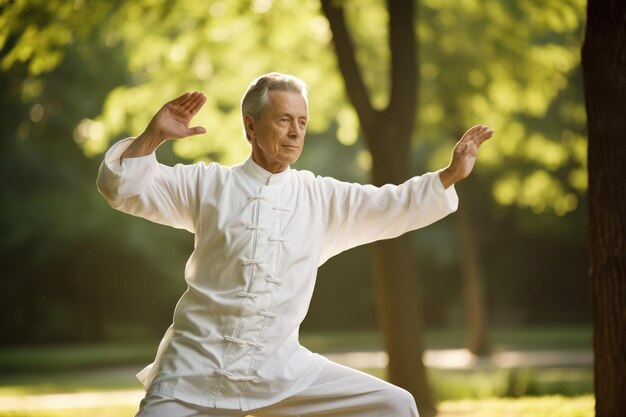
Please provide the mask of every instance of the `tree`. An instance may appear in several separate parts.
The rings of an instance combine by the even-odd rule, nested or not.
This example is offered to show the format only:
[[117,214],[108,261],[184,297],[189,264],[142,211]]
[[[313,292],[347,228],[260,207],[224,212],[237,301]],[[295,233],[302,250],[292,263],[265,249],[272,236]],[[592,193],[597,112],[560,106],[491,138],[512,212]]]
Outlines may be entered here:
[[[329,0],[322,0],[322,8],[330,24],[339,67],[343,77],[347,94],[357,113],[363,136],[372,154],[372,181],[376,186],[390,183],[399,184],[410,176],[410,152],[411,140],[415,125],[415,111],[417,99],[417,53],[416,36],[414,31],[415,11],[413,1],[392,0],[388,2],[389,19],[390,87],[389,99],[386,107],[380,110],[374,107],[357,61],[354,44],[348,30],[343,8],[340,3]],[[385,346],[389,356],[388,373],[392,382],[408,390],[414,395],[423,415],[433,415],[435,410],[421,357],[423,350],[421,312],[415,262],[410,235],[405,235],[400,238],[374,243],[373,248],[374,277],[377,289],[379,321],[384,334]]]
[[[183,292],[179,276],[192,243],[188,236],[145,223],[134,222],[112,211],[98,195],[93,183],[100,161],[87,158],[77,144],[83,130],[91,127],[83,121],[100,114],[104,99],[115,86],[130,81],[122,48],[105,46],[98,24],[83,32],[83,22],[102,18],[102,1],[85,11],[65,2],[29,1],[3,4],[0,26],[9,33],[2,47],[2,70],[0,74],[1,153],[0,208],[0,262],[3,266],[0,287],[1,313],[7,318],[0,326],[0,343],[92,342],[120,338],[152,338],[160,336],[171,320],[172,295]],[[143,288],[153,288],[154,279],[162,284],[150,291],[152,311],[147,314],[136,302]],[[170,242],[170,248],[158,254],[161,241]],[[72,40],[65,28],[82,38]],[[110,305],[125,306],[119,309],[109,309]]]
[[[215,1],[200,9],[193,0],[176,0],[157,4],[145,1],[100,2],[96,1],[31,0],[4,3],[0,11],[1,69],[16,67],[27,69],[15,100],[5,106],[12,110],[16,101],[36,119],[43,108],[44,122],[27,121],[19,126],[21,146],[47,155],[50,149],[64,155],[66,147],[53,146],[38,148],[54,137],[44,121],[56,106],[45,99],[51,87],[64,102],[63,115],[72,114],[71,126],[56,136],[80,158],[76,144],[90,157],[99,157],[110,141],[142,130],[156,108],[150,107],[186,90],[201,89],[211,98],[197,122],[208,127],[209,135],[175,144],[174,153],[186,160],[210,159],[226,163],[240,161],[249,150],[241,135],[238,101],[245,84],[261,72],[273,70],[296,73],[311,85],[311,139],[302,167],[344,179],[362,181],[369,170],[367,152],[358,139],[358,117],[342,95],[341,81],[329,43],[331,35],[326,18],[320,13],[318,0],[300,1],[296,9],[292,0]],[[575,210],[586,186],[585,156],[586,140],[579,127],[584,125],[584,108],[575,88],[580,46],[581,0],[544,3],[538,1],[488,0],[484,1],[423,0],[416,3],[420,55],[415,66],[420,78],[416,116],[419,123],[412,136],[411,173],[438,168],[449,159],[451,140],[464,126],[484,121],[493,126],[505,140],[493,141],[482,153],[474,185],[480,193],[468,224],[493,225],[492,211],[504,212],[515,224],[521,216],[517,206],[530,210],[522,216],[533,223],[553,224],[532,214],[553,211],[558,217]],[[376,116],[386,104],[388,73],[387,12],[380,0],[337,1],[344,6],[350,34],[359,47],[354,50]],[[516,255],[500,253],[500,265],[515,256],[525,264],[512,273],[485,263],[485,277],[501,283],[514,298],[502,308],[525,307],[516,289],[526,289],[546,278],[543,265],[528,280],[523,275],[530,262],[521,242]],[[429,307],[437,306],[429,321],[449,325],[447,310],[454,309],[457,284],[453,280],[445,290],[447,303],[431,296]],[[438,261],[425,257],[419,266],[422,274],[439,261],[448,275],[456,277],[459,254],[452,250]],[[432,235],[449,236],[446,221],[414,236],[432,256]],[[17,237],[37,223],[28,220],[10,223]],[[62,248],[42,223],[39,242]],[[105,87],[101,81],[117,68],[128,76]],[[157,245],[145,246],[147,240],[137,229],[135,246],[154,254]],[[575,243],[579,227],[570,220],[559,219]],[[24,125],[45,132],[46,141],[33,142]],[[40,76],[63,62],[67,67],[50,78]],[[569,284],[567,276],[549,280],[555,289]],[[95,193],[91,179],[93,172],[85,170],[85,188]],[[85,229],[66,214],[67,223],[78,233]],[[31,206],[51,206],[50,193]],[[82,59],[67,63],[68,51],[78,52]],[[316,143],[318,133],[325,133],[323,153]],[[431,279],[427,285],[444,287],[445,279]],[[115,51],[115,61],[102,55],[103,51]],[[336,136],[345,147],[326,139]],[[461,198],[467,216],[468,198]],[[67,234],[65,228],[59,227],[59,238]],[[95,84],[106,91],[94,94]],[[72,101],[64,96],[76,89]],[[487,236],[488,228],[482,227],[480,236]],[[59,273],[61,281],[72,275]],[[477,249],[475,238],[467,241]],[[375,160],[378,173],[383,165]],[[370,300],[370,292],[359,297]],[[95,29],[98,36],[88,36]]]
[[[539,7],[536,3],[491,2],[483,9],[474,2],[418,2],[419,13],[427,16],[415,19],[414,2],[387,1],[388,21],[388,43],[384,53],[369,53],[374,47],[361,39],[361,45],[370,55],[369,65],[363,65],[363,55],[355,46],[355,34],[360,26],[346,24],[346,13],[357,2],[322,0],[322,7],[332,29],[334,45],[347,94],[357,113],[363,136],[372,156],[372,179],[375,184],[400,182],[409,175],[409,152],[417,113],[423,115],[419,131],[446,145],[445,137],[456,137],[463,126],[478,120],[494,125],[507,140],[486,148],[488,164],[505,172],[494,183],[494,196],[503,204],[517,203],[540,212],[551,206],[560,216],[576,208],[577,198],[571,188],[580,189],[580,182],[568,181],[568,172],[581,170],[575,158],[570,157],[578,147],[560,145],[561,138],[579,142],[579,138],[571,131],[566,135],[561,124],[555,123],[553,132],[536,131],[529,121],[543,119],[548,112],[561,108],[562,94],[569,85],[567,76],[577,64],[577,55],[571,45],[580,27],[577,0],[552,6]],[[414,359],[421,353],[420,324],[415,322],[420,313],[417,301],[414,263],[404,251],[409,245],[408,240],[382,243],[374,245],[374,271],[378,289],[380,322],[385,333],[390,360],[389,369],[391,380],[413,392],[420,404],[431,410],[422,364]],[[470,227],[469,212],[464,212],[459,223],[459,235],[464,253],[462,257],[470,327],[470,348],[478,354],[487,351],[478,255]],[[431,148],[428,166],[435,169],[445,163],[438,155],[448,155],[449,148],[442,152]],[[537,22],[542,31],[532,31],[522,24],[527,15]],[[389,79],[388,103],[381,105],[380,92]],[[405,316],[418,315],[408,320],[397,319],[407,304],[412,306]],[[419,48],[424,51],[418,59],[415,26],[418,20]],[[419,86],[419,105],[417,69],[428,82]],[[533,161],[522,168],[519,162],[511,163],[513,158]],[[390,64],[387,78],[385,68],[388,52]],[[367,26],[366,30],[380,32],[378,28]],[[555,41],[561,36],[566,40],[562,44]],[[523,141],[527,133],[533,140]],[[511,33],[512,25],[518,29]]]
[[[468,329],[468,349],[476,354],[488,354],[487,314],[483,290],[488,268],[481,265],[480,237],[485,235],[472,229],[492,216],[476,196],[481,188],[491,187],[495,201],[505,206],[518,205],[538,213],[549,212],[562,216],[576,209],[579,196],[584,192],[584,157],[577,153],[585,144],[579,112],[572,111],[583,103],[577,95],[576,73],[581,23],[583,19],[581,1],[574,0],[548,4],[509,1],[483,2],[480,8],[476,2],[433,2],[425,0],[419,2],[420,66],[420,73],[424,80],[419,104],[420,120],[420,140],[424,142],[433,137],[429,169],[434,169],[445,162],[450,144],[449,138],[458,136],[467,125],[480,121],[494,127],[500,139],[492,142],[481,154],[482,169],[458,187],[462,205],[458,214],[457,231],[460,267]],[[534,22],[531,31],[527,23]]]
[[596,415],[600,417],[610,417],[622,415],[626,406],[626,321],[626,188],[623,183],[626,176],[626,118],[624,114],[626,99],[626,4],[618,0],[590,0],[587,9],[587,26],[582,55],[589,137],[589,235],[591,254],[590,280],[594,331]]

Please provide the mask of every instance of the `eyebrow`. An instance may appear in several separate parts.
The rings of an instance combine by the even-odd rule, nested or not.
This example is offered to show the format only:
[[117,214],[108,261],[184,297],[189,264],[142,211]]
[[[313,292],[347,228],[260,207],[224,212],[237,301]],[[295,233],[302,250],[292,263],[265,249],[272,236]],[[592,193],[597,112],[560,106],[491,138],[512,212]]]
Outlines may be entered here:
[[280,118],[287,117],[297,119],[303,119],[307,120],[309,119],[308,115],[297,115],[292,113],[284,112],[282,113],[280,113],[278,117]]

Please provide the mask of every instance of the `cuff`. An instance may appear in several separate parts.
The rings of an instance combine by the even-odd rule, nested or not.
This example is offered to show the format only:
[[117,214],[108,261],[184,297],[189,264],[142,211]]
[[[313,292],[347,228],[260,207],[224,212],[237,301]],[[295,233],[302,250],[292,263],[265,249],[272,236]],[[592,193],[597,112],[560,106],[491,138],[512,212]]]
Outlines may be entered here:
[[436,177],[435,180],[435,186],[439,192],[444,194],[449,208],[453,212],[458,209],[459,200],[454,184],[449,187],[445,189],[441,181],[440,174],[441,170],[434,173]]
[[115,206],[121,204],[121,200],[131,197],[140,193],[158,169],[158,163],[154,152],[148,155],[140,157],[125,158],[120,163],[120,157],[128,147],[137,138],[127,138],[116,143],[106,153],[98,174],[98,188],[106,199]]

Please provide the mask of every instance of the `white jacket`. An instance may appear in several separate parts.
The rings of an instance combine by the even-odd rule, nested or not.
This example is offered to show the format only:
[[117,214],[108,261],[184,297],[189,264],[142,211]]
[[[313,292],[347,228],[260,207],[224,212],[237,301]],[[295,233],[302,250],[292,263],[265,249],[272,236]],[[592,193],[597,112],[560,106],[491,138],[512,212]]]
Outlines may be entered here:
[[457,209],[458,199],[453,187],[444,190],[437,172],[413,178],[398,186],[388,185],[379,187],[341,182],[332,178],[316,177],[311,172],[289,169],[277,174],[269,173],[249,159],[239,166],[226,167],[216,163],[168,166],[157,163],[155,155],[118,160],[133,138],[116,143],[107,153],[99,171],[97,187],[111,206],[124,212],[195,233],[195,248],[186,266],[185,275],[188,288],[176,306],[173,323],[161,341],[155,361],[137,375],[149,392],[160,393],[200,406],[248,410],[273,404],[305,388],[317,377],[326,360],[299,345],[299,327],[307,312],[314,287],[318,267],[331,257],[350,248],[377,240],[392,238],[437,221]]

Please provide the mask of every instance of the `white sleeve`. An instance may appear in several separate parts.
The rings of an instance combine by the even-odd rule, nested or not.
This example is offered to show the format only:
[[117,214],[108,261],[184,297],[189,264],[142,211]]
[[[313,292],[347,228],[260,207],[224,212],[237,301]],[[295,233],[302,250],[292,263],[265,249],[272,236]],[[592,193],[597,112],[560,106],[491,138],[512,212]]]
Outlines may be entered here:
[[187,165],[177,164],[173,168],[159,163],[154,153],[141,157],[125,158],[120,163],[120,157],[135,138],[128,138],[113,145],[106,154],[98,173],[97,186],[99,191],[112,207],[123,212],[148,219],[154,222],[194,232],[197,215],[201,180],[206,169],[204,164]]
[[393,238],[412,230],[424,227],[437,221],[456,210],[458,206],[458,197],[453,185],[445,190],[439,177],[439,171],[414,177],[397,186],[389,184],[380,187],[340,182],[329,178],[323,178],[321,195],[325,209],[327,210],[325,243],[321,263],[325,262],[328,258],[353,247],[379,240]]

